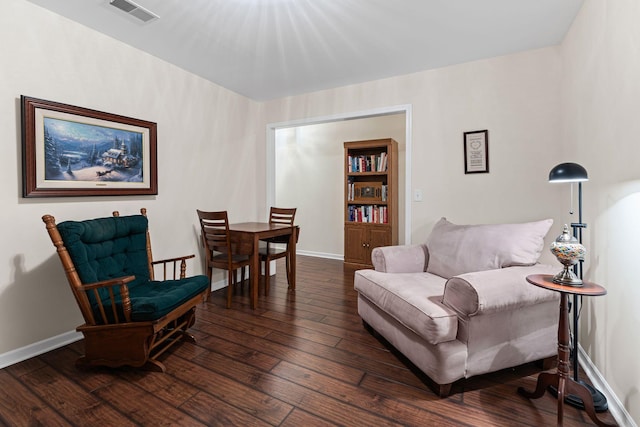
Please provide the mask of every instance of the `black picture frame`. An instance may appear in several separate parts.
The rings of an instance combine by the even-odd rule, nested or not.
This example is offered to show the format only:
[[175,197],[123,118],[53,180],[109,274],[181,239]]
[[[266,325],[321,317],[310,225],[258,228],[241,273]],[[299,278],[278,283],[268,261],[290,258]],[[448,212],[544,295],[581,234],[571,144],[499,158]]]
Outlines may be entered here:
[[489,171],[489,151],[488,130],[479,130],[475,131],[464,132],[463,138],[464,146],[464,160],[465,174],[488,173]]

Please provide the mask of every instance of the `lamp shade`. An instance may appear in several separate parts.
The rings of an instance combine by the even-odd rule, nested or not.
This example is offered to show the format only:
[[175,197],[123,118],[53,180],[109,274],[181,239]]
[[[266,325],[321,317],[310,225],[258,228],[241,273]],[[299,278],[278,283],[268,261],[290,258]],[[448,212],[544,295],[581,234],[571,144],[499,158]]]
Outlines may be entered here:
[[577,182],[588,181],[588,175],[586,169],[582,166],[576,163],[561,163],[553,168],[549,173],[549,182]]

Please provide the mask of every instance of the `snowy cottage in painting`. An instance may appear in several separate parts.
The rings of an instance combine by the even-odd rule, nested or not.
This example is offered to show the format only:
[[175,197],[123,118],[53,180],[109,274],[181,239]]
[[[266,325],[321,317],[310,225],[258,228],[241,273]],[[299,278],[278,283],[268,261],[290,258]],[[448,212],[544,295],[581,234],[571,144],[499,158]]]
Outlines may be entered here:
[[130,168],[136,165],[138,161],[138,158],[129,154],[126,146],[123,140],[119,148],[112,148],[103,153],[102,156],[103,165],[107,166],[110,165],[114,167]]

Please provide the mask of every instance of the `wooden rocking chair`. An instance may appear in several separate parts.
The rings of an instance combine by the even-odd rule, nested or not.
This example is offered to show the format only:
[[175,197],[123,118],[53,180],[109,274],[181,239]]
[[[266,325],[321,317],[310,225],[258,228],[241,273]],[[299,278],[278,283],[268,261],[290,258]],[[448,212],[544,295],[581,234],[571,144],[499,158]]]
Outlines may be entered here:
[[[186,260],[196,256],[192,255],[153,262],[145,208],[141,210],[141,215],[121,216],[116,212],[110,217],[79,221],[66,221],[56,225],[54,217],[50,215],[43,215],[47,230],[60,258],[73,293],[86,323],[76,329],[84,334],[85,355],[77,360],[76,366],[82,367],[99,365],[113,367],[126,365],[164,372],[166,367],[156,359],[174,344],[182,340],[196,341],[186,330],[195,323],[195,306],[206,299],[210,284],[207,276],[201,275],[186,278]],[[155,280],[153,267],[157,265],[162,265],[163,281]]]

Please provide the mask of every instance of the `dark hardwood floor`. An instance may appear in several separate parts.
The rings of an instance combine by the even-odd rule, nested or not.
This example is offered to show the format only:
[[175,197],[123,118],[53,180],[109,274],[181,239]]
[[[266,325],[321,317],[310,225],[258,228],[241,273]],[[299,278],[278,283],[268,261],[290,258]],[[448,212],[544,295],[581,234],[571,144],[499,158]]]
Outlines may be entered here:
[[[232,309],[224,309],[224,290],[213,293],[210,301],[198,307],[198,319],[192,331],[199,342],[180,344],[161,358],[168,368],[166,374],[139,371],[134,369],[102,369],[81,372],[74,367],[74,361],[82,351],[81,341],[0,370],[0,426],[69,426],[190,425],[289,426],[376,426],[399,425],[432,426],[543,426],[556,424],[556,400],[550,395],[531,401],[517,394],[518,385],[533,390],[540,367],[530,364],[457,382],[450,397],[441,400],[390,351],[365,330],[357,313],[352,271],[344,270],[342,262],[299,256],[297,291],[288,293],[283,261],[278,263],[276,280],[272,278],[270,296],[260,296],[258,310],[249,309],[248,291],[235,294]],[[592,425],[586,413],[565,405],[565,426]],[[599,417],[613,422],[612,416],[605,412]]]

